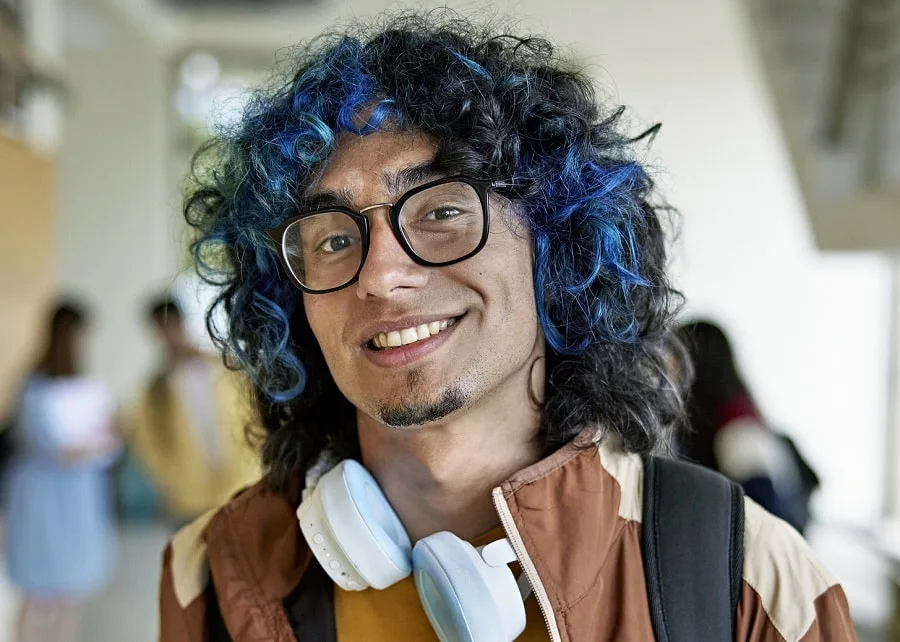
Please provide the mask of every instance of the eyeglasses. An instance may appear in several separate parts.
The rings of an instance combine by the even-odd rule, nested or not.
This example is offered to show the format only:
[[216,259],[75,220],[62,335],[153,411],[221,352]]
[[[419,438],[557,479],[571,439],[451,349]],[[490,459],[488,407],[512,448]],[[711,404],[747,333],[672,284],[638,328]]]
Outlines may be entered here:
[[458,263],[475,255],[485,246],[489,230],[488,191],[505,184],[473,179],[465,176],[454,176],[440,179],[415,187],[404,194],[394,203],[379,203],[356,211],[340,206],[323,208],[290,217],[269,234],[278,247],[281,261],[295,285],[307,293],[322,294],[342,289],[357,281],[367,256],[370,239],[370,224],[365,213],[381,208],[389,208],[390,225],[399,244],[413,261],[423,266],[438,267]]

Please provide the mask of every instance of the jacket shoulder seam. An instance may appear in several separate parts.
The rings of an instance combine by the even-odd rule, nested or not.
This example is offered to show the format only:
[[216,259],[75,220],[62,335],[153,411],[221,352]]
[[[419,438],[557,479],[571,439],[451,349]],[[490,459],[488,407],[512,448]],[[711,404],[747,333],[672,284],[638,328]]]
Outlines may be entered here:
[[745,498],[745,549],[742,579],[757,595],[761,606],[771,624],[786,642],[799,642],[815,623],[818,616],[815,605],[816,601],[837,583],[820,564],[799,534],[784,522],[767,513],[749,498]]
[[173,591],[177,602],[182,609],[186,609],[188,605],[203,593],[209,581],[208,553],[204,534],[220,509],[216,508],[209,511],[182,528],[171,539],[169,545],[171,553],[169,564],[172,580]]
[[[567,605],[560,609],[560,613],[565,614],[585,599],[596,586],[606,567],[607,560],[604,560],[604,563],[599,567],[595,581],[590,584],[586,588],[581,594],[569,601]],[[610,546],[614,546],[624,535],[625,530],[628,523],[626,520],[619,518],[620,522],[617,526],[616,532],[610,541]]]
[[[753,583],[746,578],[742,578],[742,581],[747,584],[756,595],[760,602],[760,606],[765,614],[768,621],[782,642],[789,642],[784,633],[780,630],[764,600],[760,591]],[[790,642],[798,642],[793,640]]]

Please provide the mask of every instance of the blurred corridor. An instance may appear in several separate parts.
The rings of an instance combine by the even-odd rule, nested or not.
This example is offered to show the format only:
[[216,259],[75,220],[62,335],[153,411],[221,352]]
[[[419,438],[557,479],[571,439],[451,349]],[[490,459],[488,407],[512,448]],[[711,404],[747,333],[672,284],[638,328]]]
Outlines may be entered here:
[[[154,642],[157,638],[157,615],[153,605],[156,603],[161,551],[170,533],[163,526],[141,525],[131,527],[122,532],[117,552],[120,561],[115,578],[95,603],[89,606],[85,618],[83,639],[98,642],[112,642],[122,640],[133,640],[137,642]],[[0,587],[0,642],[14,642],[13,631],[18,597],[14,589],[4,579]]]

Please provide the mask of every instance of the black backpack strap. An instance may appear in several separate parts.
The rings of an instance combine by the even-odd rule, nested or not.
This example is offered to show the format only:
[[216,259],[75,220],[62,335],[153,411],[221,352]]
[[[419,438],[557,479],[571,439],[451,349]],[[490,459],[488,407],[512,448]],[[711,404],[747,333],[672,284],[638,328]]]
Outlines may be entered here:
[[[283,601],[283,606],[297,642],[335,642],[337,637],[334,607],[334,583],[318,563],[312,560],[297,587]],[[222,616],[213,582],[209,581],[205,593],[207,601],[206,618],[207,635],[205,639],[209,642],[233,642]]]
[[205,624],[207,633],[205,638],[206,642],[233,642],[227,629],[220,608],[216,592],[212,580],[210,579],[205,590],[206,602]]
[[644,566],[653,627],[657,642],[731,642],[735,634],[735,613],[740,595],[743,557],[744,505],[741,487],[715,472],[690,463],[650,456],[644,459],[644,492],[642,542]]
[[336,587],[326,572],[315,559],[311,559],[307,569],[298,585],[283,602],[285,609],[297,642],[336,642],[337,638],[335,615],[334,594]]

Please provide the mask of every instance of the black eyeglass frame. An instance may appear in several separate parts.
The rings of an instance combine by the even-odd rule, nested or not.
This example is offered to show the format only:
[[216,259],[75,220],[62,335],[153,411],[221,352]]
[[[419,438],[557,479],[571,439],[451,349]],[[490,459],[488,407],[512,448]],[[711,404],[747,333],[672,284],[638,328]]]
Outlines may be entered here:
[[[430,267],[444,267],[467,260],[482,250],[486,243],[490,228],[489,195],[490,190],[509,186],[506,182],[482,180],[463,175],[454,175],[422,184],[407,191],[394,203],[381,203],[368,206],[358,212],[343,206],[331,206],[319,208],[292,216],[283,221],[279,226],[269,231],[269,236],[276,246],[281,265],[292,283],[302,291],[311,294],[325,294],[337,291],[348,287],[357,281],[367,259],[370,235],[368,217],[362,213],[384,207],[389,208],[389,216],[390,226],[397,241],[409,257],[419,265]],[[450,261],[436,262],[425,260],[416,253],[402,229],[399,222],[401,209],[410,198],[423,191],[443,184],[459,182],[469,185],[476,191],[482,207],[483,229],[481,237],[477,245],[471,252]],[[356,224],[360,231],[362,246],[360,264],[354,275],[342,285],[322,290],[311,289],[298,280],[290,267],[285,248],[285,236],[288,228],[300,220],[329,212],[338,212],[348,215]]]

